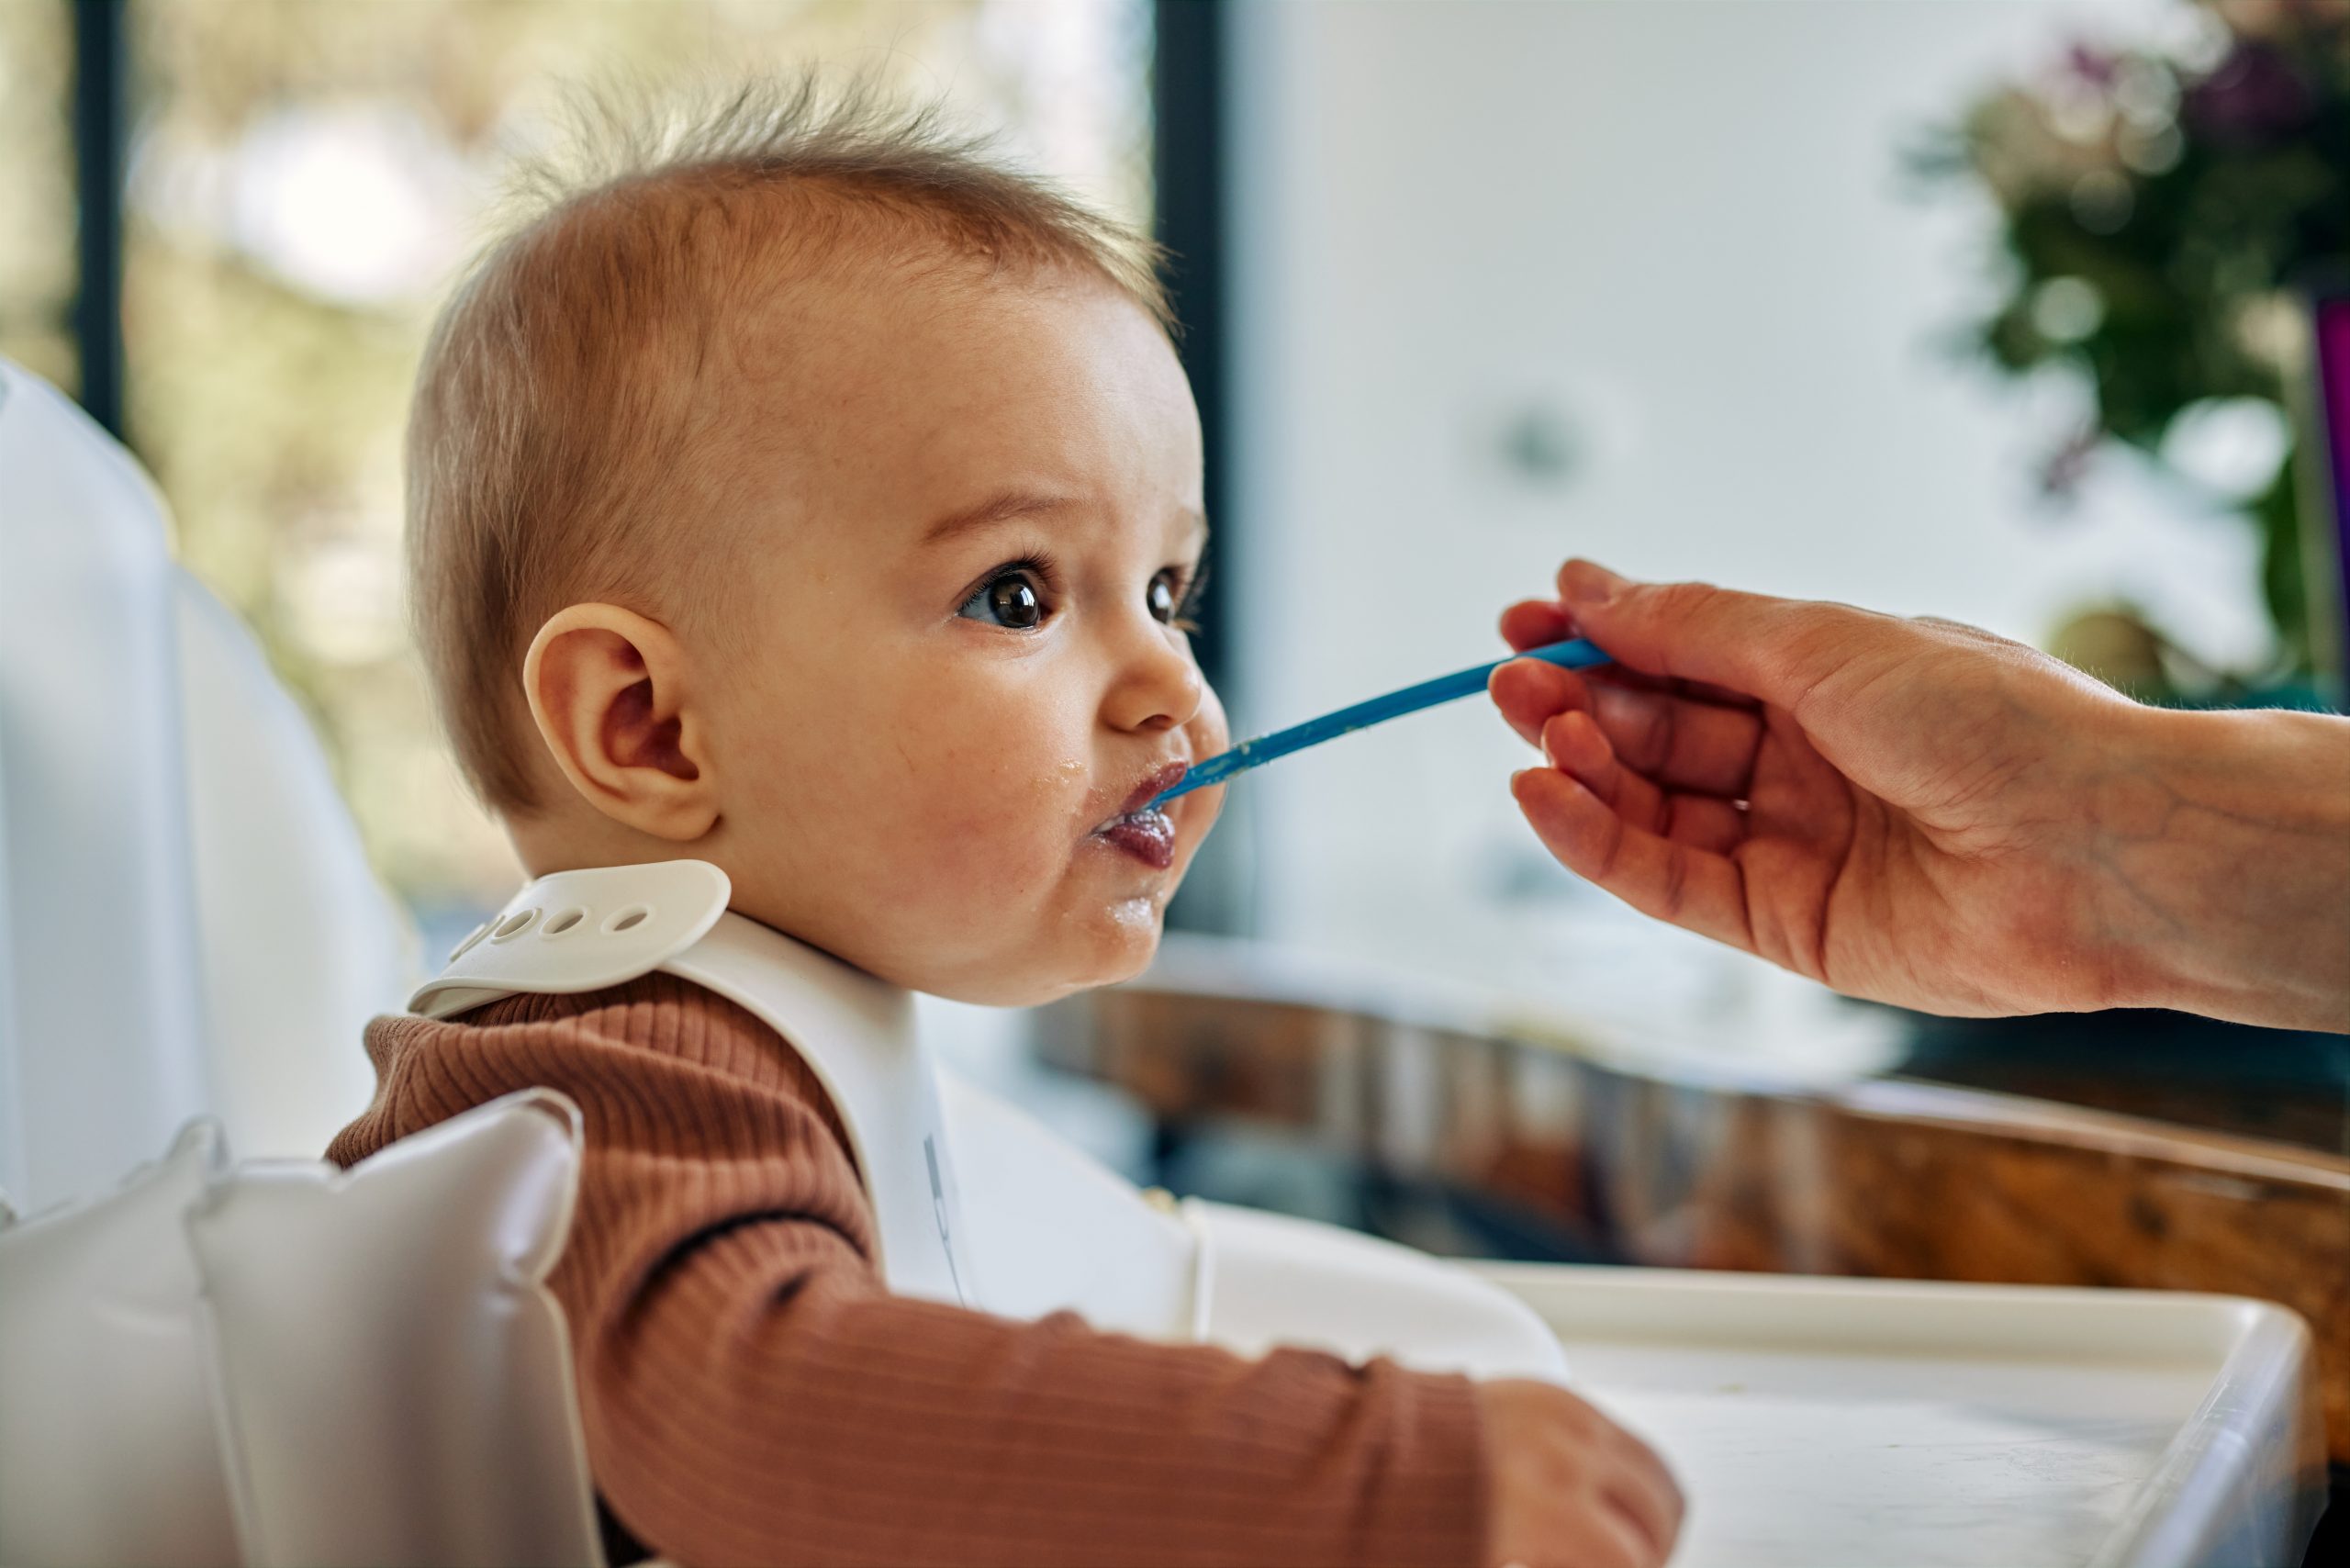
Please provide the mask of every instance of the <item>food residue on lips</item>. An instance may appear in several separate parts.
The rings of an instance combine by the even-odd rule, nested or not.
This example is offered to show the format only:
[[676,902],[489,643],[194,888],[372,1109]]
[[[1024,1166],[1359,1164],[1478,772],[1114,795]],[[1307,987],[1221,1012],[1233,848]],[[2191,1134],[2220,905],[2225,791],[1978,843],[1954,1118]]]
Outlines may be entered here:
[[1157,796],[1182,777],[1188,765],[1171,761],[1153,770],[1128,794],[1122,812],[1096,829],[1093,835],[1157,869],[1169,869],[1175,857],[1175,831],[1167,812],[1150,805]]
[[1175,835],[1172,822],[1163,811],[1147,809],[1120,815],[1095,831],[1098,837],[1158,870],[1171,868],[1175,854]]

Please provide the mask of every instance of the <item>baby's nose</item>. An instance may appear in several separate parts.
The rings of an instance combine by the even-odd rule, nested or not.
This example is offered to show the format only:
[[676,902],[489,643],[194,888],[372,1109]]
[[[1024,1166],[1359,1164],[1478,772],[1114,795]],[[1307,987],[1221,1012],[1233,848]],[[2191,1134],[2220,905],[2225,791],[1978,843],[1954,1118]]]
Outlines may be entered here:
[[1207,688],[1189,652],[1160,633],[1137,648],[1112,685],[1104,704],[1104,720],[1114,729],[1134,732],[1163,731],[1185,726],[1199,711]]

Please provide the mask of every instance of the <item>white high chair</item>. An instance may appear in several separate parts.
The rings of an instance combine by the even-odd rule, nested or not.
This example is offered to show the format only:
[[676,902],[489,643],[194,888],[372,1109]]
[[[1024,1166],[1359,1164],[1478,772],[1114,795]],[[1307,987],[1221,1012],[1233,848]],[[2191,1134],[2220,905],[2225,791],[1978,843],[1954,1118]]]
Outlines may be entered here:
[[[599,1563],[562,1321],[541,1283],[565,1230],[578,1154],[576,1114],[559,1095],[527,1092],[454,1119],[338,1177],[309,1158],[367,1098],[360,1022],[399,1006],[408,978],[400,921],[372,881],[308,734],[239,627],[169,562],[159,506],[133,464],[51,388],[0,361],[0,1179],[31,1217],[0,1227],[0,1562]],[[1478,1271],[1530,1306],[1565,1347],[1579,1388],[1656,1441],[1695,1500],[1678,1562],[2046,1562],[2143,1565],[2291,1561],[2311,1525],[2314,1411],[2307,1332],[2288,1312],[2231,1298],[1516,1267]],[[1027,1127],[1007,1110],[949,1083],[946,1121],[1011,1184],[1060,1182],[1059,1165],[1017,1168]],[[1268,1220],[1267,1248],[1313,1268],[1312,1235]],[[428,1278],[401,1265],[433,1249],[469,1266]],[[229,1167],[226,1150],[288,1157]]]
[[[11,367],[0,382],[0,471],[13,479],[0,536],[0,669],[9,988],[0,1016],[0,1073],[27,1086],[0,1103],[0,1145],[28,1208],[80,1198],[0,1233],[0,1561],[593,1562],[597,1551],[561,1320],[540,1283],[561,1247],[576,1167],[577,1116],[558,1095],[520,1095],[402,1142],[340,1177],[311,1158],[367,1101],[363,1021],[400,1006],[401,927],[370,879],[309,734],[237,623],[168,560],[159,504],[132,463],[55,391]],[[934,1184],[961,1149],[989,1193],[965,1239],[999,1265],[985,1306],[1023,1316],[1079,1305],[1107,1326],[1260,1350],[1275,1339],[1481,1370],[1558,1375],[1556,1340],[1514,1295],[1383,1242],[1207,1204],[1177,1221],[1010,1108],[963,1084],[946,1085],[942,1126],[926,1064],[900,1088],[842,1103],[855,1127],[887,1133],[920,1104],[937,1137],[922,1145]],[[658,908],[642,925],[548,949],[626,973],[635,946],[749,924],[726,914],[723,876],[689,866],[566,876],[642,882]],[[104,1189],[193,1116],[165,1158]],[[464,965],[541,949],[478,942]],[[226,1148],[291,1157],[230,1169]],[[890,1148],[868,1148],[868,1170],[895,1171]],[[1070,1225],[1101,1245],[1069,1245]]]
[[403,916],[376,885],[309,729],[240,622],[172,560],[161,503],[137,465],[51,386],[0,360],[0,1184],[21,1212],[99,1188],[162,1148],[192,1115],[217,1114],[240,1154],[315,1156],[333,1131],[364,1107],[372,1087],[364,1057],[322,1043],[352,1040],[369,1015],[398,1008],[417,963]]
[[591,1564],[599,1561],[560,1315],[541,1283],[565,1235],[578,1159],[576,1113],[559,1095],[523,1094],[456,1119],[339,1177],[316,1158],[373,1090],[360,1034],[368,1016],[398,1010],[416,970],[407,923],[374,880],[310,732],[242,625],[171,560],[160,503],[134,462],[52,387],[0,359],[0,1181],[21,1221],[0,1204],[0,1562],[16,1564],[487,1562]]
[[[32,1219],[0,1234],[0,1561],[588,1562],[595,1552],[561,1321],[538,1283],[560,1249],[576,1167],[576,1114],[553,1094],[483,1109],[335,1177],[314,1156],[368,1099],[361,1025],[405,1000],[403,927],[372,880],[309,734],[241,626],[169,560],[160,504],[132,462],[52,389],[10,366],[0,380],[0,471],[11,481],[0,533],[0,724],[8,987],[0,1029],[0,1153]],[[1277,1340],[1487,1372],[1558,1375],[1556,1340],[1515,1296],[1396,1247],[1279,1218],[1198,1204],[1177,1220],[1002,1103],[960,1083],[944,1085],[945,1126],[925,1064],[904,1090],[842,1103],[857,1128],[901,1129],[905,1106],[932,1116],[931,1181],[960,1153],[987,1192],[964,1240],[997,1263],[983,1305],[1019,1316],[1078,1305],[1105,1327],[1260,1350]],[[630,949],[722,919],[724,878],[707,866],[639,928],[544,950],[628,969]],[[450,1256],[499,1268],[409,1278],[413,1258]],[[676,868],[569,875],[664,888]],[[403,1404],[407,1452],[366,1414]],[[864,1149],[881,1202],[898,1161]],[[465,965],[541,949],[478,943]],[[105,1189],[196,1118],[162,1159]],[[486,1238],[471,1249],[434,1244],[471,1226]],[[285,1157],[231,1169],[226,1151]],[[468,1335],[505,1352],[465,1361]],[[304,1439],[323,1428],[343,1437],[330,1450]],[[399,1380],[405,1399],[369,1398]]]

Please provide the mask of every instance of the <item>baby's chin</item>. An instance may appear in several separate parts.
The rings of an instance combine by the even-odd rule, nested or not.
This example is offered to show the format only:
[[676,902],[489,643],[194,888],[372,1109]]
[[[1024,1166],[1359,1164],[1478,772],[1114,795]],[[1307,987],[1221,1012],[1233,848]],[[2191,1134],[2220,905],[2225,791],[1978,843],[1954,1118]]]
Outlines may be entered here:
[[1025,1007],[1043,1005],[1080,991],[1130,980],[1147,969],[1156,956],[1161,934],[1165,899],[1140,896],[1091,911],[1043,930],[1027,951],[999,954],[990,962],[957,972],[912,977],[911,988],[948,1000],[986,1006]]

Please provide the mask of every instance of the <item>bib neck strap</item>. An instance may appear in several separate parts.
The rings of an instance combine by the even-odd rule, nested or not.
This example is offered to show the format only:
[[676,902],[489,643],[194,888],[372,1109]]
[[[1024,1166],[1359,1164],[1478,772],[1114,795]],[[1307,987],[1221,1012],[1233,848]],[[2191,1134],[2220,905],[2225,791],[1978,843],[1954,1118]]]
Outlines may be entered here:
[[458,946],[445,969],[412,994],[410,1008],[426,1018],[445,1019],[514,994],[578,994],[610,989],[659,970],[675,974],[744,1008],[780,1035],[815,1075],[840,1116],[878,1222],[877,1241],[883,1275],[893,1293],[968,1305],[979,1299],[964,1242],[958,1182],[933,1066],[913,1028],[912,995],[727,909],[732,885],[722,870],[704,861],[684,861],[558,872],[533,880]]
[[528,884],[453,950],[446,969],[410,995],[410,1011],[442,1020],[517,992],[576,994],[610,988],[654,972],[700,940],[726,914],[732,882],[721,868],[698,859],[574,870],[548,874]]

